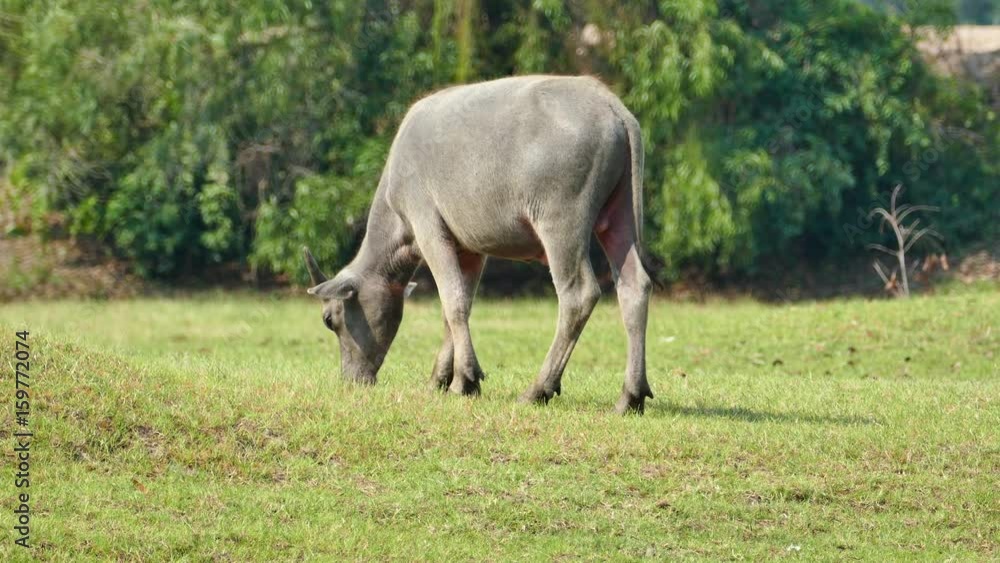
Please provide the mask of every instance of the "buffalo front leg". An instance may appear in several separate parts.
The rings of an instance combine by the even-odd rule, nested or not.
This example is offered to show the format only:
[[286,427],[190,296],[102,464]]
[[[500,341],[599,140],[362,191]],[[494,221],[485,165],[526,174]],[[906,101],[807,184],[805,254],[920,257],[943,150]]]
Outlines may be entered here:
[[559,249],[546,247],[546,252],[558,298],[559,309],[556,333],[536,381],[520,398],[521,402],[547,403],[554,395],[561,393],[561,378],[577,341],[592,311],[600,297],[601,291],[588,257],[588,250],[584,244],[582,248]]
[[[447,316],[443,311],[444,335],[442,345],[437,355],[431,378],[432,385],[441,390],[448,390],[453,381],[455,358],[455,350],[452,335]],[[472,256],[459,256],[459,266],[461,270],[463,290],[469,297],[469,308],[475,295],[482,272],[485,261],[481,256],[476,259]]]
[[[449,233],[442,229],[426,227],[415,234],[422,255],[436,282],[451,342],[452,368],[451,381],[448,388],[451,392],[467,395],[478,395],[480,391],[480,381],[485,378],[474,352],[469,327],[469,320],[474,290],[485,262],[485,256],[464,252],[459,248]],[[438,360],[446,360],[449,352],[447,342],[439,355]]]
[[435,363],[433,368],[431,382],[435,387],[441,390],[447,390],[451,383],[454,371],[454,348],[448,323],[446,317],[444,320],[444,333],[442,345],[436,357]]

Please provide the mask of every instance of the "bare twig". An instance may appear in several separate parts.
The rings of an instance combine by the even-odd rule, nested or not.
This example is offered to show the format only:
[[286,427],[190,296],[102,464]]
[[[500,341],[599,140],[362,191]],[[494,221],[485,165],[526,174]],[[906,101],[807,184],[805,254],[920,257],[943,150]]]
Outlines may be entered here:
[[873,265],[875,270],[884,283],[889,283],[889,279],[883,268],[881,264],[878,260],[874,260]]
[[[936,207],[921,205],[904,204],[897,207],[898,197],[902,191],[902,185],[898,184],[894,189],[891,196],[889,211],[881,207],[873,209],[868,215],[869,219],[877,216],[881,217],[879,232],[886,226],[892,229],[896,239],[896,248],[892,249],[880,244],[869,244],[867,248],[894,256],[898,262],[898,266],[894,268],[891,274],[887,274],[880,262],[876,259],[873,264],[874,269],[885,284],[885,289],[896,295],[909,296],[908,274],[912,272],[907,268],[906,259],[906,253],[922,238],[926,235],[939,239],[943,238],[938,232],[929,227],[917,228],[920,223],[920,219],[916,219],[910,225],[906,225],[902,222],[911,214],[920,211],[939,211]],[[896,278],[898,272],[901,284],[897,283]]]
[[871,244],[867,246],[870,249],[881,251],[893,256],[896,256],[897,252],[886,247],[882,245],[876,244]]

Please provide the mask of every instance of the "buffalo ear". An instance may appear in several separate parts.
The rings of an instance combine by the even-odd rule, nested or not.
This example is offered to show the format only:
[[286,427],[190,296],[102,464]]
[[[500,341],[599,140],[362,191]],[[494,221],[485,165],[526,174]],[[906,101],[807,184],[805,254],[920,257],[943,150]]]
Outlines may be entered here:
[[356,296],[361,283],[356,276],[345,270],[340,273],[331,280],[319,284],[307,290],[307,293],[317,296],[324,300],[348,300]]
[[417,282],[409,282],[405,288],[403,293],[404,297],[404,298],[408,298],[412,293],[417,286]]

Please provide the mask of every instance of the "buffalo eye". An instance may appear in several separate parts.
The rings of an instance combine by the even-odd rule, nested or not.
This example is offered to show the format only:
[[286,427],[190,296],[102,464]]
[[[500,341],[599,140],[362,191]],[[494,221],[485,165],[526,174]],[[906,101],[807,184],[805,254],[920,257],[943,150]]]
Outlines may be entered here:
[[331,313],[328,312],[323,314],[323,321],[326,327],[331,331],[335,331],[333,323],[333,319]]

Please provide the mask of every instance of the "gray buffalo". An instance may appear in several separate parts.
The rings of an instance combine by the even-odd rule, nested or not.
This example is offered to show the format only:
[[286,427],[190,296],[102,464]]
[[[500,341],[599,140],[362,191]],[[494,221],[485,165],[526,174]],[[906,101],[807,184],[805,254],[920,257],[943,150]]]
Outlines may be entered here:
[[628,341],[624,386],[615,410],[643,412],[645,399],[653,397],[646,375],[645,337],[651,281],[641,247],[643,148],[639,123],[618,98],[599,81],[590,77],[524,76],[448,88],[421,99],[406,114],[395,137],[370,208],[366,232],[357,256],[331,280],[323,275],[307,248],[303,252],[314,286],[307,292],[323,300],[323,321],[339,338],[343,376],[358,382],[372,384],[401,322],[407,285],[419,264],[426,263],[438,287],[444,318],[444,340],[433,367],[432,382],[440,388],[467,395],[478,395],[484,375],[476,357],[469,329],[470,309],[487,256],[548,264],[558,298],[559,310],[556,334],[535,383],[520,396],[523,402],[545,403],[561,391],[561,377],[577,341],[601,293],[589,259],[590,234],[595,234],[610,262]]

